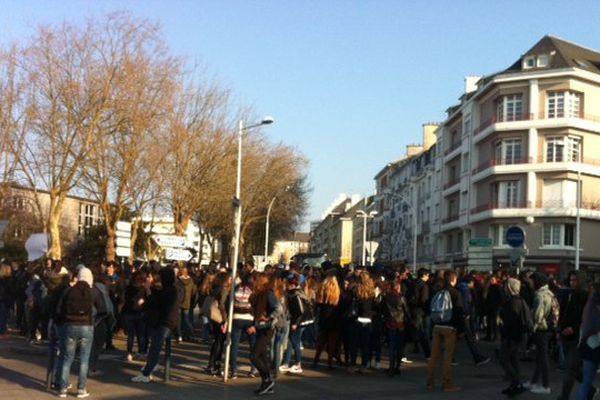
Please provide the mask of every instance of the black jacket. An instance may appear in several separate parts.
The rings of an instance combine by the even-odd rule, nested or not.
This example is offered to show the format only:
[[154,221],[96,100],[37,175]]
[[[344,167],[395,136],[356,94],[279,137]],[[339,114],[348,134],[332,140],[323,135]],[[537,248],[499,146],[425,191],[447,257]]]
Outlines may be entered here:
[[159,290],[154,290],[148,299],[147,308],[148,322],[150,326],[162,326],[170,328],[172,331],[178,326],[179,320],[179,310],[182,299],[180,292],[175,285],[175,276],[172,268],[164,267],[159,272],[163,288]]
[[413,296],[410,299],[410,304],[413,316],[420,317],[425,315],[429,315],[430,311],[430,288],[428,284],[419,278],[416,284],[415,284]]
[[512,296],[502,304],[499,311],[499,315],[502,321],[501,332],[503,340],[515,342],[519,342],[523,340],[524,336],[529,330],[533,328],[533,320],[531,315],[531,311],[526,301],[520,296]]
[[568,290],[560,302],[559,332],[563,332],[561,331],[570,326],[574,332],[571,336],[562,336],[561,334],[563,340],[571,341],[575,341],[579,340],[579,333],[582,320],[582,315],[588,296],[586,291],[576,290]]
[[317,303],[316,308],[317,323],[320,331],[336,331],[340,329],[341,319],[341,314],[339,306],[335,306],[328,304],[321,304]]

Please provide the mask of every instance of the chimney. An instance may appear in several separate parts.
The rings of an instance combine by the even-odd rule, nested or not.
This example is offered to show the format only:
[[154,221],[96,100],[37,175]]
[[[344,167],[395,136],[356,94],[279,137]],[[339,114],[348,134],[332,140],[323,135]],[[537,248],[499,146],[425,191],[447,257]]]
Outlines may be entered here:
[[429,122],[422,125],[423,131],[423,147],[425,151],[430,149],[436,141],[436,131],[439,125],[436,123]]
[[410,144],[406,146],[406,151],[407,157],[413,156],[418,154],[422,152],[423,150],[423,146],[421,145],[414,144]]
[[472,75],[470,76],[466,76],[465,79],[465,93],[467,94],[476,91],[478,87],[477,82],[483,77],[479,76]]

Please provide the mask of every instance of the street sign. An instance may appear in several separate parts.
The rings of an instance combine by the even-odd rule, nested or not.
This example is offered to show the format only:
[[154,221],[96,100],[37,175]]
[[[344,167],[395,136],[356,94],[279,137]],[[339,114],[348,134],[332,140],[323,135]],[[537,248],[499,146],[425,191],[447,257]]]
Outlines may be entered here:
[[506,241],[511,247],[515,248],[522,247],[525,241],[525,233],[523,229],[517,226],[510,226],[506,231],[505,238],[506,236]]
[[493,243],[492,239],[490,238],[474,238],[469,240],[469,246],[480,247],[491,247]]
[[518,248],[511,248],[509,252],[509,256],[513,265],[515,265],[519,262],[520,262],[522,257],[524,257],[528,254],[528,250],[526,248],[520,247],[516,247]]
[[131,251],[130,247],[118,247],[120,246],[116,247],[116,255],[119,257],[130,257],[131,253]]
[[186,238],[182,236],[168,235],[154,235],[154,239],[158,245],[164,248],[181,248],[185,247]]
[[131,224],[130,222],[122,221],[117,221],[116,226],[116,228],[117,232],[121,231],[125,233],[130,233],[131,231]]
[[131,246],[131,239],[128,237],[121,237],[117,236],[116,239],[116,246],[119,247],[123,247],[130,248]]
[[167,248],[165,252],[165,258],[168,260],[184,261],[188,261],[192,259],[192,255],[190,251],[186,249]]

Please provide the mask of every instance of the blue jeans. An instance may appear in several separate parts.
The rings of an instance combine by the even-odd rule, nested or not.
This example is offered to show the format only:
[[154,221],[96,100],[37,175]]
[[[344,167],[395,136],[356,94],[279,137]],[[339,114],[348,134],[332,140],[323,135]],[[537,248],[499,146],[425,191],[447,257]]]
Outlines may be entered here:
[[124,314],[124,321],[125,327],[127,334],[127,353],[130,354],[133,352],[134,339],[138,338],[137,339],[138,345],[138,352],[144,355],[147,351],[146,334],[146,324],[142,315],[140,314]]
[[60,385],[61,390],[67,390],[71,366],[75,357],[78,344],[80,348],[80,362],[78,388],[80,390],[85,389],[87,381],[89,359],[92,347],[94,330],[93,326],[89,325],[81,325],[65,324],[61,330],[61,347],[60,362],[62,366],[61,380]]
[[251,350],[253,348],[256,340],[256,335],[250,335],[246,334],[246,330],[253,325],[253,320],[248,320],[234,319],[233,322],[231,334],[232,339],[230,359],[231,369],[232,373],[236,373],[238,370],[237,363],[237,359],[241,338],[245,333],[248,338]]
[[180,309],[180,315],[178,333],[179,336],[187,340],[193,339],[195,335],[193,326],[190,320],[190,315],[189,310],[184,309]]
[[171,331],[168,327],[162,326],[156,326],[151,329],[150,336],[150,345],[147,360],[142,372],[144,376],[150,376],[152,372],[158,363],[162,346],[166,341],[171,339]]
[[405,341],[404,334],[404,330],[396,329],[388,329],[389,350],[389,354],[390,370],[399,369],[401,364],[401,360],[404,354],[404,347]]
[[292,353],[292,349],[294,352],[294,365],[300,364],[302,359],[301,340],[305,327],[298,326],[295,331],[290,331],[288,344],[285,357],[284,364],[289,366],[291,361]]
[[354,320],[350,327],[350,347],[351,365],[355,367],[359,348],[361,349],[361,365],[366,368],[370,352],[371,330],[371,323],[362,323]]
[[576,400],[587,400],[590,392],[593,386],[599,364],[597,361],[585,360],[584,358],[583,363],[583,379],[576,393]]

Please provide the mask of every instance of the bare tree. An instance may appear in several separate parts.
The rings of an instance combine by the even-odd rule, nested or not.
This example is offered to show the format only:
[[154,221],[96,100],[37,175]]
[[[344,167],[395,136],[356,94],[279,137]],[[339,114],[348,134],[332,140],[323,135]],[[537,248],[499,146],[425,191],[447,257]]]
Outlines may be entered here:
[[152,182],[157,175],[145,167],[158,167],[147,163],[151,157],[148,153],[154,146],[160,132],[166,127],[179,72],[180,61],[170,56],[157,27],[145,21],[134,21],[125,14],[113,14],[103,25],[102,39],[96,45],[106,64],[105,68],[112,70],[115,77],[110,95],[111,103],[100,129],[96,130],[83,182],[91,195],[96,197],[102,211],[107,234],[106,255],[107,260],[115,260],[116,222],[121,219],[134,203],[142,204],[153,187]]

